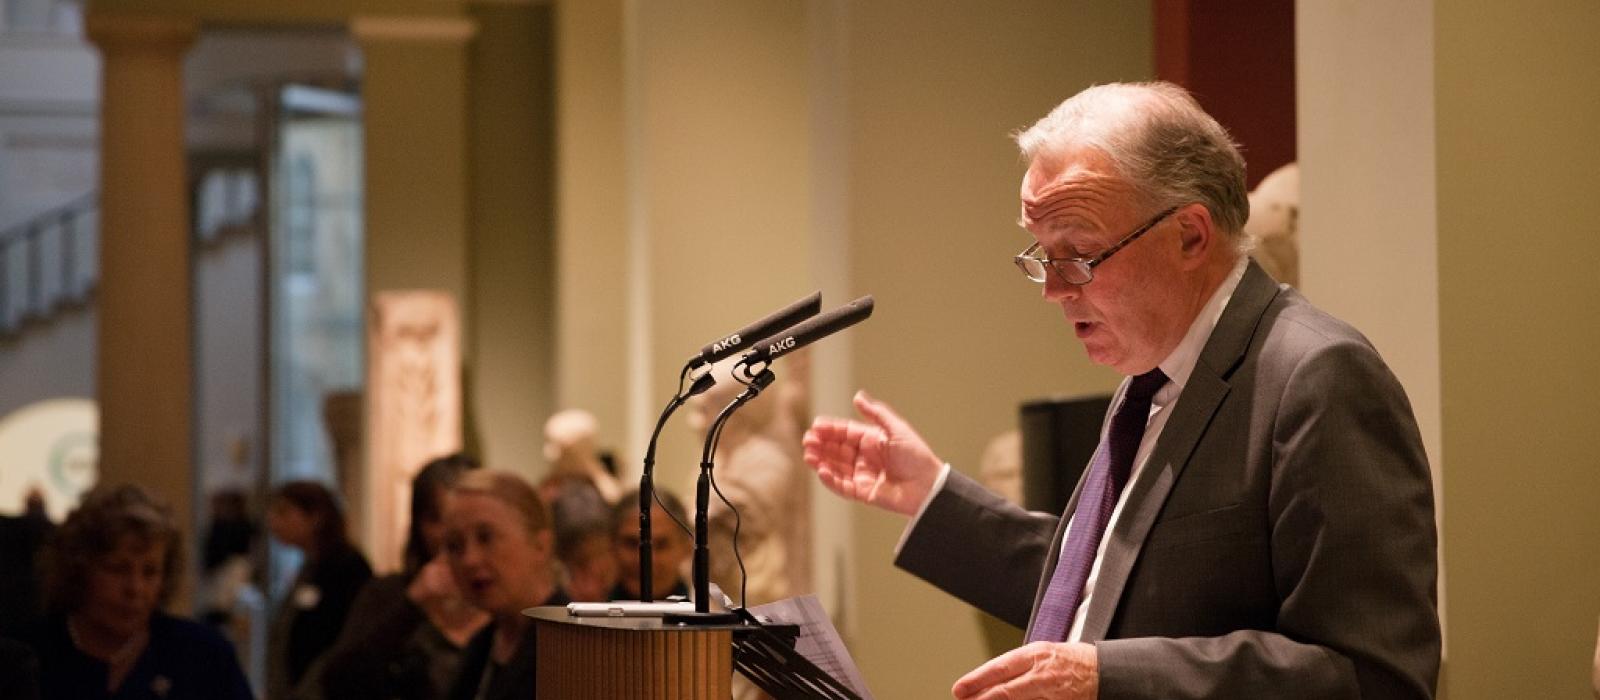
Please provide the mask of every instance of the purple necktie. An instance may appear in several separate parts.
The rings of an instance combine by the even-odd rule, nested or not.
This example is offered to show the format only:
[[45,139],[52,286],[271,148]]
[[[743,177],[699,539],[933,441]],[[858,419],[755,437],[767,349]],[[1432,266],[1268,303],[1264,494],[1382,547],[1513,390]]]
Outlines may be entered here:
[[1048,585],[1027,641],[1064,641],[1082,599],[1085,583],[1111,515],[1126,484],[1149,417],[1152,397],[1168,378],[1157,368],[1149,372],[1133,378],[1112,420],[1106,437],[1095,454],[1075,510],[1065,546]]

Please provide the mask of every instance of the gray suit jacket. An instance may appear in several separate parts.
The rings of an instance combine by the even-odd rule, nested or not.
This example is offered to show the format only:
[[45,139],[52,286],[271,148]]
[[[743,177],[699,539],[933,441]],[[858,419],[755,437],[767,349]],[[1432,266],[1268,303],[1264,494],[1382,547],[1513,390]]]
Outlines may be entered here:
[[[1110,537],[1086,619],[1083,640],[1097,644],[1102,698],[1429,698],[1435,692],[1441,648],[1436,605],[1436,541],[1430,473],[1410,405],[1397,381],[1365,338],[1250,264],[1184,387]],[[1021,510],[953,471],[901,548],[896,564],[1013,625],[1029,625],[1058,556],[1065,518]]]

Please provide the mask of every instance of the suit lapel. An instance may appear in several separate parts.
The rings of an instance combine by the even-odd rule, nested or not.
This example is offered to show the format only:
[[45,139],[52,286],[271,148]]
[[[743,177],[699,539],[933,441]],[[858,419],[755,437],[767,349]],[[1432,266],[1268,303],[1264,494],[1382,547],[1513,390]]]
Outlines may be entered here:
[[1252,260],[1229,301],[1175,404],[1147,461],[1137,479],[1105,547],[1082,634],[1083,641],[1098,641],[1107,634],[1134,562],[1181,472],[1229,391],[1228,377],[1244,356],[1260,318],[1280,289]]

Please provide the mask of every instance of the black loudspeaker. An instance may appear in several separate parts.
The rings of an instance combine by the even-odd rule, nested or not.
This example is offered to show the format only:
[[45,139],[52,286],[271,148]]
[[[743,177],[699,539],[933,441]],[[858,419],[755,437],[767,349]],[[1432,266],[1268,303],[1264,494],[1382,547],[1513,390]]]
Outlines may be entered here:
[[1023,403],[1018,411],[1022,446],[1023,493],[1024,507],[1029,510],[1059,514],[1063,512],[1082,473],[1087,466],[1099,442],[1099,433],[1111,399],[1110,394],[1083,397],[1042,399]]

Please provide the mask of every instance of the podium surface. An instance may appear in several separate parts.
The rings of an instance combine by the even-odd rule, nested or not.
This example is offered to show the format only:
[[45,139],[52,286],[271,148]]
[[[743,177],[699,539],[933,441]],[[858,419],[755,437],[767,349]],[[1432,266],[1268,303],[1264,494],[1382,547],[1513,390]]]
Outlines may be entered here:
[[565,607],[538,607],[523,612],[533,621],[536,633],[537,672],[536,685],[539,698],[643,698],[653,700],[727,700],[731,695],[733,626],[684,626],[665,624],[655,617],[573,617]]

